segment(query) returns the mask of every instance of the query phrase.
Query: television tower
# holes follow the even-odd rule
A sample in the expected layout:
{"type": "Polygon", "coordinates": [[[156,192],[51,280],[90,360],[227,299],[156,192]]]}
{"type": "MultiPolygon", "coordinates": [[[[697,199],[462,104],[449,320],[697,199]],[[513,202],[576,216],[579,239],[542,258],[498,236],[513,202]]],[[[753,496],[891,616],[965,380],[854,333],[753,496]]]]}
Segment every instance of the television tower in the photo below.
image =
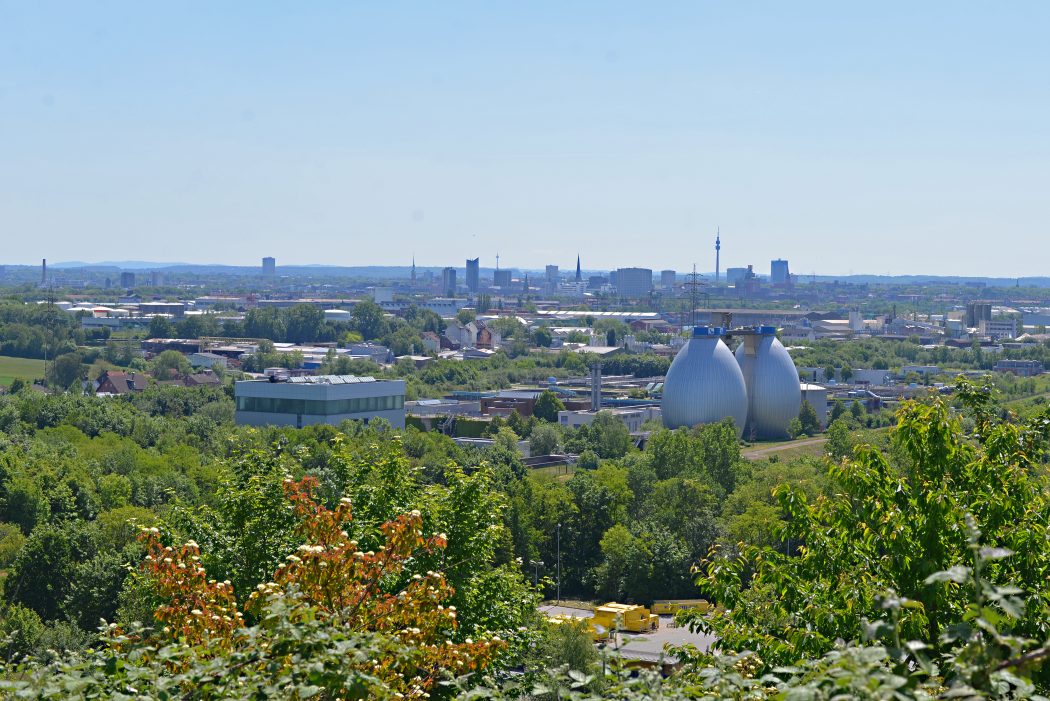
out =
{"type": "Polygon", "coordinates": [[[720,227],[718,227],[716,235],[716,242],[715,246],[716,254],[716,269],[715,282],[717,285],[720,281],[720,227]]]}

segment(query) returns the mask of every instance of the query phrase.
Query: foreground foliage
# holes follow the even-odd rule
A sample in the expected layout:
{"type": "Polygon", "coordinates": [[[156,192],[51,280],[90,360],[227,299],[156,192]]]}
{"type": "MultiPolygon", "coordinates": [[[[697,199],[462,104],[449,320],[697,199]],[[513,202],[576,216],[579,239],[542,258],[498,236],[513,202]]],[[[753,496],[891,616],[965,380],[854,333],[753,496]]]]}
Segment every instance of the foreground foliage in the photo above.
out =
{"type": "Polygon", "coordinates": [[[78,662],[65,662],[33,670],[25,680],[18,673],[2,686],[23,696],[64,697],[71,694],[110,696],[142,694],[153,699],[184,694],[194,698],[309,697],[323,690],[338,698],[420,698],[428,694],[439,680],[484,669],[507,645],[497,636],[456,642],[456,606],[446,606],[453,592],[440,572],[411,573],[416,559],[444,552],[448,541],[442,536],[423,538],[420,512],[405,514],[381,527],[383,545],[376,551],[362,552],[345,530],[351,522],[351,500],[344,498],[333,511],[316,502],[312,494],[318,483],[310,478],[298,482],[286,481],[286,492],[302,522],[297,530],[305,541],[274,573],[272,581],[257,586],[241,611],[230,582],[208,579],[195,541],[175,547],[163,544],[159,528],[146,530],[143,537],[147,550],[142,567],[147,585],[160,602],[154,616],[158,627],[125,632],[115,625],[105,632],[104,647],[78,662]]]}

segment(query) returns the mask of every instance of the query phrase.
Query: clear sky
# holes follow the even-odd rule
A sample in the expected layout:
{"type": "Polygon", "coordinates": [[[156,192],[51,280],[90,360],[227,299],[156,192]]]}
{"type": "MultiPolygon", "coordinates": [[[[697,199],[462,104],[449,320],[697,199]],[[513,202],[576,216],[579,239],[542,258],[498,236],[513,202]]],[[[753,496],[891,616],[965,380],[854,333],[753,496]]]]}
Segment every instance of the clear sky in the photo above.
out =
{"type": "Polygon", "coordinates": [[[1050,274],[1050,2],[453,2],[0,2],[0,262],[147,260],[256,264],[262,255],[275,255],[279,263],[395,264],[460,265],[467,256],[505,267],[574,266],[578,251],[586,269],[625,266],[712,270],[714,229],[722,227],[722,267],[751,264],[768,275],[770,258],[786,257],[797,274],[912,273],[1011,276],[1050,274]]]}

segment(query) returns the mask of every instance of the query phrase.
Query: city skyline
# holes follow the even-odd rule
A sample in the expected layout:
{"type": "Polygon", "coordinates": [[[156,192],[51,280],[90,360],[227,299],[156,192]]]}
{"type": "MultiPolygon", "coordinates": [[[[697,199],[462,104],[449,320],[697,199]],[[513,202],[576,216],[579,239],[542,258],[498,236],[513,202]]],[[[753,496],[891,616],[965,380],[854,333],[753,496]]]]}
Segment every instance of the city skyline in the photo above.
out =
{"type": "Polygon", "coordinates": [[[1032,2],[996,7],[892,3],[869,9],[814,2],[762,8],[673,2],[655,9],[627,4],[501,8],[461,4],[432,7],[317,5],[311,8],[197,6],[194,11],[120,3],[100,7],[7,4],[0,27],[0,130],[9,135],[0,167],[0,224],[5,233],[4,263],[124,258],[249,265],[268,254],[287,264],[404,265],[408,250],[439,265],[496,253],[528,270],[556,262],[568,269],[578,250],[592,267],[712,268],[715,231],[722,228],[722,269],[786,258],[800,275],[909,274],[1022,277],[1046,274],[1039,251],[1050,209],[1041,189],[1050,172],[1050,98],[1043,87],[1050,51],[1039,33],[1050,18],[1050,6],[1032,2]]]}

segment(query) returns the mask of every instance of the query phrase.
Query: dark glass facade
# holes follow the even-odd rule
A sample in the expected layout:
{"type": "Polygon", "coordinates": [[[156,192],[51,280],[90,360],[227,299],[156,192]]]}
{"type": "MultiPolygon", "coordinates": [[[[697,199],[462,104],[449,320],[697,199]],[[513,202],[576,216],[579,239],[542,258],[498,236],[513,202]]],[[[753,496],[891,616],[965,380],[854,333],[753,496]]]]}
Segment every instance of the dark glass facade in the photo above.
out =
{"type": "Polygon", "coordinates": [[[402,409],[404,405],[404,395],[353,398],[336,400],[315,400],[284,398],[240,396],[236,398],[236,407],[238,411],[305,415],[319,415],[324,416],[375,412],[402,409]]]}

